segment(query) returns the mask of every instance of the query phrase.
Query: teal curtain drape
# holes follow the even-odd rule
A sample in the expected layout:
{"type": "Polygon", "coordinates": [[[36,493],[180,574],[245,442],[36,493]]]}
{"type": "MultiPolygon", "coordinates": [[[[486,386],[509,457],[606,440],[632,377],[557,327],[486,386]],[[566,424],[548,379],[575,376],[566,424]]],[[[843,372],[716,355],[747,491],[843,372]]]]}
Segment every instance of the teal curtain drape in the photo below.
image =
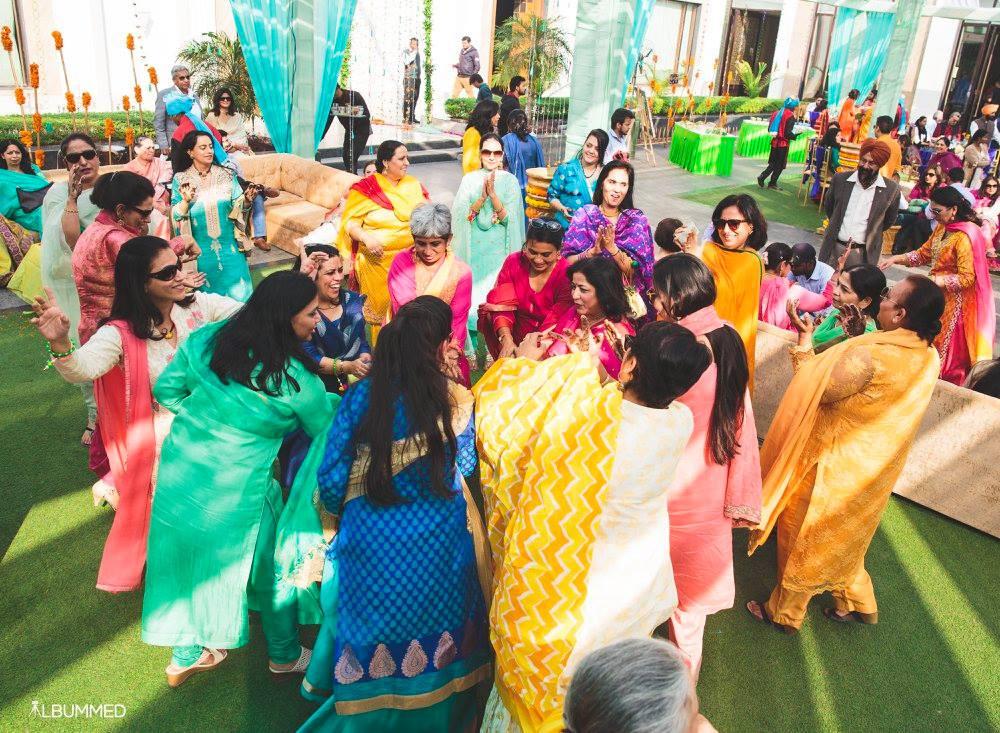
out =
{"type": "Polygon", "coordinates": [[[276,150],[287,153],[291,148],[292,82],[294,58],[292,28],[294,0],[231,0],[235,24],[259,108],[276,150]]]}
{"type": "Polygon", "coordinates": [[[629,41],[633,32],[635,0],[579,0],[577,12],[565,154],[567,159],[576,154],[582,146],[590,130],[595,128],[608,129],[611,114],[621,103],[629,41]]]}
{"type": "Polygon", "coordinates": [[[904,77],[909,57],[914,44],[925,0],[898,0],[895,23],[885,62],[885,68],[880,81],[879,96],[876,104],[875,117],[883,115],[894,116],[897,102],[902,92],[904,77]]]}
{"type": "Polygon", "coordinates": [[[315,155],[332,102],[357,0],[231,0],[235,23],[259,107],[276,150],[308,157],[315,155]]]}
{"type": "Polygon", "coordinates": [[[839,6],[835,21],[831,45],[828,78],[828,98],[831,105],[840,105],[850,88],[856,88],[861,92],[860,99],[864,99],[874,86],[883,70],[895,23],[895,13],[867,12],[839,6]]]}
{"type": "Polygon", "coordinates": [[[624,103],[628,85],[631,80],[633,69],[639,57],[651,14],[656,0],[636,0],[629,50],[625,66],[625,78],[622,85],[621,99],[624,103]]]}

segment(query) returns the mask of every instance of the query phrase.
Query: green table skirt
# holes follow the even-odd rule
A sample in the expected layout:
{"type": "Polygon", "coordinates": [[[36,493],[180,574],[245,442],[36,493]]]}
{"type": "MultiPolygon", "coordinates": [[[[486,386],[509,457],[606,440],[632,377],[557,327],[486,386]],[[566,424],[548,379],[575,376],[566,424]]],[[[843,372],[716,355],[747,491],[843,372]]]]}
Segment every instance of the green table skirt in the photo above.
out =
{"type": "Polygon", "coordinates": [[[732,169],[734,149],[736,138],[731,135],[702,134],[679,124],[674,127],[669,152],[670,162],[693,173],[703,175],[730,176],[732,169]]]}
{"type": "MultiPolygon", "coordinates": [[[[768,122],[745,120],[741,123],[736,143],[736,154],[745,157],[760,159],[768,159],[770,152],[771,135],[768,131],[768,122]]],[[[810,138],[816,135],[815,130],[809,129],[799,133],[797,138],[790,144],[788,163],[805,163],[810,138]]]]}

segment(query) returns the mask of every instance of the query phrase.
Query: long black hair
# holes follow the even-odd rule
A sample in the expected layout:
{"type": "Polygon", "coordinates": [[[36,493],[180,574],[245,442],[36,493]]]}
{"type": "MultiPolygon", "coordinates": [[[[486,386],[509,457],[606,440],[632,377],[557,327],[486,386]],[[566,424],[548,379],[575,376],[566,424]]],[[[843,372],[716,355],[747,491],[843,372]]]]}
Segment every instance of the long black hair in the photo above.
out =
{"type": "Polygon", "coordinates": [[[635,171],[633,166],[628,161],[613,160],[603,166],[596,183],[592,202],[599,207],[603,202],[603,190],[604,184],[608,176],[612,171],[621,169],[626,171],[628,176],[628,189],[619,208],[622,210],[634,208],[633,201],[633,196],[635,185],[635,171]]]}
{"type": "Polygon", "coordinates": [[[231,97],[229,112],[230,115],[235,115],[239,113],[235,96],[229,88],[224,86],[218,89],[213,96],[213,101],[211,113],[217,116],[220,114],[221,107],[220,104],[220,99],[223,94],[227,94],[231,97]]]}
{"type": "Polygon", "coordinates": [[[147,178],[125,169],[101,175],[97,177],[91,196],[91,201],[102,210],[114,212],[118,206],[137,207],[142,203],[153,196],[155,192],[152,184],[147,178]]]}
{"type": "Polygon", "coordinates": [[[908,329],[913,331],[929,345],[933,344],[935,338],[942,330],[941,317],[944,313],[945,301],[943,291],[936,283],[925,276],[919,275],[910,275],[904,279],[911,287],[903,302],[897,305],[906,310],[906,314],[903,326],[908,329]]]}
{"type": "Polygon", "coordinates": [[[466,129],[475,128],[482,136],[495,130],[493,123],[492,118],[499,113],[500,108],[498,103],[493,100],[485,100],[477,103],[469,117],[466,129]]]}
{"type": "MultiPolygon", "coordinates": [[[[744,401],[749,379],[749,369],[746,351],[738,332],[728,324],[706,334],[717,369],[716,392],[710,419],[710,447],[713,459],[720,466],[732,461],[740,447],[738,438],[744,421],[744,401]]],[[[671,317],[677,320],[714,304],[717,294],[716,285],[711,273],[703,263],[691,254],[681,253],[662,259],[655,264],[653,270],[653,283],[664,303],[668,304],[671,317]]]]}
{"type": "Polygon", "coordinates": [[[582,258],[567,268],[567,275],[571,282],[576,273],[582,274],[587,281],[594,289],[597,300],[606,317],[615,322],[619,322],[625,319],[629,312],[629,308],[620,270],[614,262],[607,258],[601,257],[582,258]]]}
{"type": "Polygon", "coordinates": [[[290,271],[279,271],[267,276],[253,292],[245,305],[216,333],[210,367],[223,383],[234,381],[252,390],[275,396],[279,395],[285,381],[295,392],[301,388],[289,372],[291,358],[298,359],[311,373],[318,373],[316,362],[307,355],[291,324],[292,318],[312,302],[317,293],[314,281],[304,274],[290,271]]]}
{"type": "Polygon", "coordinates": [[[869,306],[863,309],[862,312],[873,319],[877,317],[880,308],[881,294],[884,290],[887,282],[884,273],[875,265],[857,265],[844,271],[848,277],[852,289],[860,301],[868,297],[871,301],[869,306]]]}
{"type": "Polygon", "coordinates": [[[422,439],[431,491],[435,496],[448,497],[453,492],[447,483],[449,459],[456,455],[457,445],[452,424],[452,416],[455,406],[450,395],[447,378],[439,366],[439,348],[450,337],[452,317],[451,309],[441,300],[433,296],[419,296],[399,309],[390,322],[380,331],[369,376],[370,394],[367,413],[359,428],[358,440],[369,446],[370,456],[364,479],[365,495],[376,506],[390,506],[404,502],[393,485],[392,461],[394,436],[393,424],[399,400],[413,432],[407,440],[422,439]]]}
{"type": "Polygon", "coordinates": [[[22,172],[28,174],[35,174],[31,164],[31,158],[30,154],[25,147],[20,141],[11,139],[0,140],[0,155],[6,152],[10,146],[14,146],[18,148],[21,153],[21,159],[18,165],[18,169],[22,172]]]}
{"type": "Polygon", "coordinates": [[[989,202],[989,206],[994,205],[1000,195],[1000,179],[992,175],[988,175],[983,180],[976,194],[981,198],[986,198],[989,202]],[[997,189],[991,194],[986,192],[987,187],[991,181],[995,184],[997,184],[997,189]]]}
{"type": "Polygon", "coordinates": [[[951,186],[941,186],[933,191],[930,196],[931,201],[949,208],[956,208],[955,221],[962,222],[971,222],[981,226],[981,221],[972,206],[964,196],[956,189],[951,186]]]}
{"type": "MultiPolygon", "coordinates": [[[[745,244],[752,249],[759,251],[767,242],[767,223],[755,199],[748,194],[732,194],[723,198],[714,209],[712,216],[713,223],[719,219],[723,211],[728,207],[735,206],[749,223],[753,225],[753,230],[748,237],[745,244]]],[[[713,228],[712,241],[721,245],[721,239],[717,228],[713,228]]]]}
{"type": "MultiPolygon", "coordinates": [[[[114,278],[115,292],[109,316],[102,323],[112,320],[121,320],[127,322],[136,338],[160,340],[163,336],[152,328],[163,323],[163,315],[150,298],[146,288],[149,277],[150,265],[160,252],[170,250],[169,242],[156,236],[140,236],[127,241],[119,251],[114,268],[114,278]]],[[[183,307],[188,307],[195,301],[193,294],[177,303],[183,307]]]]}
{"type": "Polygon", "coordinates": [[[701,377],[712,361],[709,349],[697,340],[693,333],[680,325],[661,321],[646,324],[632,340],[628,354],[635,358],[635,365],[627,383],[622,386],[634,393],[643,404],[655,408],[666,408],[678,397],[688,391],[701,377]]]}
{"type": "Polygon", "coordinates": [[[198,138],[203,137],[213,140],[210,133],[197,130],[192,130],[185,135],[179,144],[173,145],[171,149],[171,164],[174,174],[188,170],[194,163],[193,159],[190,153],[197,144],[198,138]]]}

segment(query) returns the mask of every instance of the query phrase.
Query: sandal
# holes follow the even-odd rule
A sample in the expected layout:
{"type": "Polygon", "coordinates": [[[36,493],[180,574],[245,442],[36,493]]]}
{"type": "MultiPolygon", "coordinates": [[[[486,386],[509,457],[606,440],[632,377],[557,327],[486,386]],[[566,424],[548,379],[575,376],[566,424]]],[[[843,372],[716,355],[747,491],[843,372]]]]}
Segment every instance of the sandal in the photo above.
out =
{"type": "Polygon", "coordinates": [[[312,650],[301,646],[300,656],[291,666],[287,665],[276,665],[269,660],[268,668],[270,672],[277,675],[292,674],[304,674],[308,668],[312,655],[312,650]]]}
{"type": "Polygon", "coordinates": [[[828,607],[823,609],[823,614],[826,618],[839,623],[849,623],[854,622],[866,625],[875,625],[878,621],[878,612],[869,614],[854,611],[843,614],[838,613],[835,607],[828,607]]]}
{"type": "Polygon", "coordinates": [[[165,669],[168,685],[172,688],[176,688],[183,684],[186,680],[195,674],[212,669],[224,661],[227,655],[227,651],[206,647],[198,661],[187,667],[180,667],[172,663],[165,669]]]}
{"type": "Polygon", "coordinates": [[[772,620],[767,613],[764,604],[756,600],[752,600],[746,603],[746,608],[751,615],[757,620],[775,627],[779,630],[788,635],[793,635],[799,631],[793,627],[780,624],[772,620]]]}

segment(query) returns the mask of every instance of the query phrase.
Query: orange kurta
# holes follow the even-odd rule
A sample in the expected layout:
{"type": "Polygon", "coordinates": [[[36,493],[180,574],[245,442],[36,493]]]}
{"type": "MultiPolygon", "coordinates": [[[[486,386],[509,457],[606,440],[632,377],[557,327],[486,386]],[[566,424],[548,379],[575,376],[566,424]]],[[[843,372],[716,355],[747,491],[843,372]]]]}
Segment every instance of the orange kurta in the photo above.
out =
{"type": "Polygon", "coordinates": [[[838,119],[838,123],[841,131],[840,134],[841,139],[845,141],[853,141],[856,124],[856,108],[855,101],[848,97],[842,104],[838,119]]]}
{"type": "Polygon", "coordinates": [[[899,170],[902,160],[902,152],[899,143],[893,138],[891,134],[878,135],[877,139],[883,142],[889,147],[890,153],[889,159],[884,166],[880,169],[880,173],[883,177],[890,178],[899,170]]]}
{"type": "Polygon", "coordinates": [[[751,249],[728,250],[713,242],[705,242],[701,258],[712,273],[717,289],[717,297],[714,305],[719,317],[733,326],[740,335],[747,351],[751,390],[753,385],[755,358],[755,347],[758,325],[759,293],[764,270],[762,261],[757,252],[751,249]]]}
{"type": "Polygon", "coordinates": [[[875,613],[874,597],[863,561],[934,389],[939,368],[937,352],[911,331],[899,329],[887,332],[877,331],[838,344],[819,356],[793,349],[797,371],[778,409],[761,452],[761,467],[764,474],[762,528],[751,534],[750,553],[765,542],[775,527],[778,531],[778,582],[766,608],[771,619],[794,628],[801,625],[809,598],[824,591],[834,591],[840,609],[875,613]]]}

